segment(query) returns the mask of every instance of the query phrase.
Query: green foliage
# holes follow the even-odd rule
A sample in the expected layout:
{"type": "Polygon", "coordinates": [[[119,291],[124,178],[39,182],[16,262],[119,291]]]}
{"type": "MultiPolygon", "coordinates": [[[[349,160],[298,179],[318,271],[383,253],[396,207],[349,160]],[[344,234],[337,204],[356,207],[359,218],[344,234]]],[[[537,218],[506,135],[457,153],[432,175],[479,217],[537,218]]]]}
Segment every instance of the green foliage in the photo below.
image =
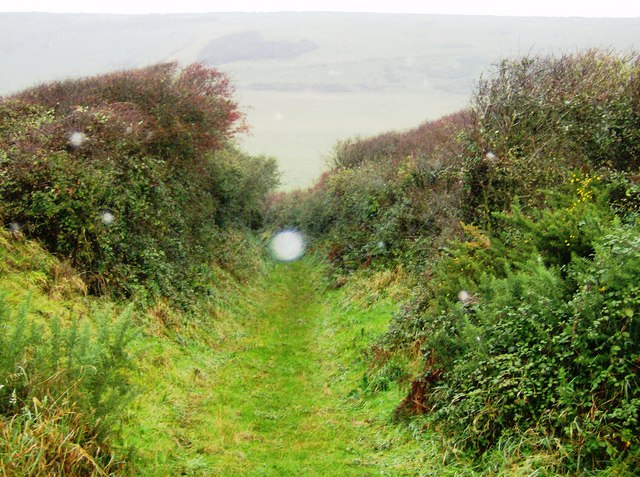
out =
{"type": "Polygon", "coordinates": [[[401,262],[413,268],[423,265],[431,253],[440,243],[437,237],[452,234],[458,227],[456,218],[460,175],[453,164],[461,150],[455,138],[468,119],[466,111],[437,121],[426,123],[415,130],[404,133],[389,133],[363,140],[348,141],[338,144],[333,160],[336,167],[323,176],[316,186],[306,191],[272,198],[268,214],[268,223],[273,226],[299,228],[311,238],[322,241],[336,270],[349,273],[360,268],[388,267],[401,262]]]}
{"type": "Polygon", "coordinates": [[[411,348],[418,342],[424,355],[425,376],[434,376],[421,400],[431,423],[448,428],[468,448],[483,452],[519,436],[539,436],[526,444],[531,451],[548,452],[550,438],[563,447],[564,456],[556,462],[558,472],[597,468],[636,449],[640,395],[638,372],[637,282],[640,277],[640,251],[637,226],[624,224],[612,214],[610,188],[594,177],[575,174],[564,192],[552,195],[548,208],[535,210],[528,217],[516,206],[510,215],[499,214],[502,223],[499,236],[486,235],[474,226],[465,226],[466,240],[453,243],[434,268],[430,284],[416,290],[414,300],[399,314],[382,344],[385,349],[411,348]]]}
{"type": "Polygon", "coordinates": [[[572,451],[564,466],[575,471],[582,467],[596,467],[624,453],[630,445],[636,445],[640,399],[638,365],[637,281],[640,274],[640,257],[636,230],[617,228],[598,242],[593,259],[578,259],[571,272],[578,288],[571,292],[558,272],[548,268],[541,262],[531,262],[527,268],[503,278],[487,277],[481,287],[479,302],[457,317],[458,355],[448,366],[443,382],[434,389],[428,400],[434,417],[455,429],[476,448],[482,449],[497,444],[503,435],[530,430],[559,439],[572,451]],[[476,342],[465,337],[476,333],[476,342]]]}
{"type": "Polygon", "coordinates": [[[637,90],[640,64],[633,55],[619,56],[595,50],[558,57],[525,57],[501,62],[490,77],[480,81],[473,102],[476,125],[469,133],[465,183],[465,218],[487,225],[491,222],[491,213],[509,209],[513,199],[519,197],[523,205],[539,206],[544,199],[539,190],[554,187],[569,179],[567,173],[571,168],[634,170],[640,165],[640,108],[637,90]]]}
{"type": "Polygon", "coordinates": [[[178,72],[175,63],[83,79],[43,85],[0,101],[0,216],[6,224],[18,224],[27,236],[40,239],[55,254],[68,258],[83,274],[93,292],[114,291],[122,295],[147,294],[166,297],[187,303],[204,265],[215,259],[227,229],[261,226],[263,195],[278,183],[276,167],[273,159],[248,157],[231,147],[230,138],[245,126],[233,100],[227,77],[213,69],[193,64],[178,72]]]}
{"type": "MultiPolygon", "coordinates": [[[[395,316],[389,332],[359,359],[371,361],[351,398],[396,390],[414,379],[397,415],[427,413],[426,420],[412,420],[411,426],[429,425],[450,435],[454,446],[480,456],[478,467],[488,473],[502,449],[531,463],[531,472],[581,473],[613,464],[615,470],[637,469],[640,404],[640,296],[639,187],[640,102],[638,60],[594,51],[557,58],[525,58],[502,62],[490,79],[480,81],[472,109],[409,131],[338,143],[332,168],[311,190],[269,196],[268,227],[298,227],[324,249],[342,284],[358,269],[396,270],[412,288],[413,296],[395,316]]],[[[206,292],[209,314],[175,316],[161,299],[146,319],[172,325],[177,340],[186,345],[226,306],[225,295],[213,282],[248,277],[255,271],[245,258],[259,254],[256,243],[242,231],[263,225],[263,195],[277,183],[274,160],[245,156],[228,142],[243,125],[224,75],[197,65],[178,72],[173,64],[38,87],[0,102],[0,216],[18,238],[19,227],[80,268],[95,291],[114,290],[126,295],[139,293],[189,301],[194,293],[206,292]]],[[[53,427],[39,427],[45,407],[52,421],[67,423],[95,455],[113,455],[100,448],[127,392],[124,376],[129,329],[102,316],[94,326],[30,320],[26,309],[0,313],[7,324],[0,335],[1,411],[4,415],[3,438],[10,447],[36,436],[49,436],[53,427]]],[[[295,334],[308,327],[304,318],[288,313],[288,331],[295,334]]],[[[175,405],[185,422],[202,400],[198,395],[187,405],[175,405]]],[[[305,306],[299,293],[286,303],[300,312],[305,306]]],[[[221,364],[213,359],[209,367],[214,374],[221,364]]],[[[193,379],[207,379],[198,366],[193,379]]],[[[199,468],[203,461],[193,462],[183,469],[199,468]]]]}
{"type": "Polygon", "coordinates": [[[131,324],[130,312],[123,313],[115,322],[109,310],[96,311],[90,319],[76,319],[64,325],[58,317],[45,322],[30,313],[28,301],[18,306],[10,304],[4,295],[0,295],[0,425],[2,432],[0,451],[1,467],[12,475],[44,475],[48,473],[71,475],[92,475],[122,469],[123,461],[114,452],[113,447],[117,438],[116,425],[128,403],[132,391],[128,383],[127,373],[132,364],[128,348],[135,334],[131,324]]]}
{"type": "Polygon", "coordinates": [[[501,215],[507,222],[516,225],[522,234],[531,234],[527,237],[541,254],[547,265],[564,267],[570,263],[573,257],[589,257],[593,252],[593,244],[605,233],[607,226],[613,219],[614,215],[609,205],[611,198],[607,186],[603,186],[601,176],[585,176],[574,172],[564,188],[564,192],[549,193],[547,199],[547,207],[530,211],[530,218],[524,215],[518,204],[513,206],[511,215],[501,215]]]}
{"type": "Polygon", "coordinates": [[[263,224],[264,207],[263,200],[266,194],[272,191],[278,184],[278,168],[276,158],[258,157],[253,157],[231,148],[216,153],[216,161],[209,161],[207,174],[211,179],[210,193],[218,207],[215,212],[215,223],[222,227],[249,227],[255,230],[259,229],[263,224]]]}

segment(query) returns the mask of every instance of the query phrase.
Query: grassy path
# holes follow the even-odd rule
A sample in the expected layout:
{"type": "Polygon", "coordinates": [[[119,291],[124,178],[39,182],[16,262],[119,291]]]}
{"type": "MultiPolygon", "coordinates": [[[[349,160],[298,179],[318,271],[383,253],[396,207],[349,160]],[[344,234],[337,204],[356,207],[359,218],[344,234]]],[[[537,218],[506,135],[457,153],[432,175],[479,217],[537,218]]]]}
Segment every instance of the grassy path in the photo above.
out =
{"type": "Polygon", "coordinates": [[[387,391],[369,395],[362,389],[361,378],[366,365],[360,358],[365,345],[386,327],[392,308],[389,304],[363,310],[334,306],[337,295],[327,294],[321,282],[319,266],[304,260],[293,264],[274,266],[250,307],[242,316],[233,316],[210,333],[219,337],[212,347],[197,343],[179,346],[163,341],[147,351],[145,362],[156,363],[143,373],[147,390],[140,399],[132,421],[129,443],[139,450],[139,475],[263,476],[339,476],[416,475],[423,457],[418,443],[408,435],[408,431],[389,423],[390,412],[403,396],[392,384],[387,391]]]}
{"type": "Polygon", "coordinates": [[[234,358],[218,372],[215,399],[216,428],[221,432],[216,440],[223,457],[217,470],[221,475],[281,476],[286,475],[370,475],[371,469],[363,465],[357,450],[362,425],[341,409],[341,402],[329,385],[332,363],[328,363],[323,325],[326,311],[322,305],[316,273],[305,262],[276,268],[269,277],[269,285],[262,293],[260,311],[251,323],[247,323],[246,335],[237,342],[234,358]]]}

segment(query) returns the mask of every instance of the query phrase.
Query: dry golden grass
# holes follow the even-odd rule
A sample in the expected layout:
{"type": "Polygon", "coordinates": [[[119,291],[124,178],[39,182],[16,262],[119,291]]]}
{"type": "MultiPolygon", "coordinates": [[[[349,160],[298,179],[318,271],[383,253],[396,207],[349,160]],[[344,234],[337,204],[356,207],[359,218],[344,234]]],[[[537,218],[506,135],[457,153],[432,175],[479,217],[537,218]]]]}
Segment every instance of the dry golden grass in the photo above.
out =
{"type": "Polygon", "coordinates": [[[0,477],[78,476],[96,476],[121,475],[126,472],[124,461],[114,456],[110,449],[100,444],[93,429],[88,427],[82,415],[69,403],[54,404],[48,405],[35,399],[28,413],[15,416],[11,420],[0,416],[0,477]]]}

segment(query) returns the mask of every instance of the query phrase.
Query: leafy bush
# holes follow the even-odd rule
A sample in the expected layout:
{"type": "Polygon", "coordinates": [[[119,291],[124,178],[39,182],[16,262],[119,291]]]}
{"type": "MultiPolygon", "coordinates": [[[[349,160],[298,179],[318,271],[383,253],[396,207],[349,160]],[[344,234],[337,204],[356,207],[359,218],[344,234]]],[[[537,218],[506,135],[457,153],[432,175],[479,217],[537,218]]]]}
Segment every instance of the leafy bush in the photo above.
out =
{"type": "Polygon", "coordinates": [[[550,438],[563,447],[565,455],[558,464],[559,471],[598,467],[636,447],[640,399],[638,372],[637,282],[640,277],[640,251],[637,225],[624,224],[611,213],[609,187],[592,177],[575,174],[563,193],[554,194],[547,209],[534,210],[529,218],[516,206],[511,215],[501,214],[500,235],[486,235],[474,226],[464,226],[466,240],[452,244],[432,271],[431,282],[415,290],[416,296],[398,315],[381,345],[386,349],[420,349],[425,363],[424,375],[418,377],[403,407],[419,399],[422,411],[428,411],[430,421],[451,430],[464,445],[481,452],[513,438],[530,439],[528,445],[539,451],[551,451],[550,438]],[[420,396],[410,394],[419,388],[420,396]]]}
{"type": "Polygon", "coordinates": [[[147,68],[43,85],[0,101],[0,216],[6,224],[18,224],[27,236],[38,238],[55,254],[69,258],[74,266],[82,271],[93,292],[115,291],[126,296],[141,292],[187,301],[201,266],[215,259],[227,227],[258,227],[262,220],[262,197],[278,182],[274,160],[245,156],[230,145],[231,138],[245,127],[236,103],[232,102],[229,80],[217,70],[194,64],[179,71],[174,63],[147,68]]]}
{"type": "Polygon", "coordinates": [[[465,213],[468,220],[477,220],[485,224],[491,221],[491,212],[509,209],[513,199],[519,196],[523,205],[536,206],[541,204],[540,190],[555,187],[568,179],[567,172],[573,168],[636,170],[640,164],[640,111],[638,89],[640,63],[633,55],[619,56],[595,50],[558,57],[525,57],[501,62],[490,77],[480,81],[473,102],[476,125],[468,140],[465,184],[466,188],[465,213]]]}
{"type": "Polygon", "coordinates": [[[636,285],[640,272],[640,257],[636,230],[618,228],[598,242],[593,259],[579,259],[571,269],[578,288],[572,293],[557,271],[535,261],[531,262],[528,269],[509,274],[506,278],[487,277],[481,287],[479,303],[457,314],[457,356],[446,370],[441,383],[433,389],[426,403],[433,413],[433,418],[453,428],[479,450],[496,444],[505,435],[533,430],[536,434],[557,437],[572,453],[565,465],[574,470],[581,466],[596,467],[626,451],[636,440],[640,407],[640,389],[638,379],[638,360],[640,353],[637,317],[638,305],[636,285]]]}
{"type": "Polygon", "coordinates": [[[470,118],[466,111],[440,120],[426,123],[416,129],[403,133],[386,133],[372,138],[345,141],[337,145],[333,161],[335,167],[323,176],[314,187],[304,192],[294,192],[287,196],[272,197],[268,215],[270,224],[275,227],[297,227],[312,238],[322,242],[336,271],[351,272],[360,268],[391,266],[402,261],[414,268],[419,268],[440,243],[437,237],[456,233],[459,228],[456,219],[461,175],[456,165],[462,150],[457,140],[458,134],[470,118]]]}

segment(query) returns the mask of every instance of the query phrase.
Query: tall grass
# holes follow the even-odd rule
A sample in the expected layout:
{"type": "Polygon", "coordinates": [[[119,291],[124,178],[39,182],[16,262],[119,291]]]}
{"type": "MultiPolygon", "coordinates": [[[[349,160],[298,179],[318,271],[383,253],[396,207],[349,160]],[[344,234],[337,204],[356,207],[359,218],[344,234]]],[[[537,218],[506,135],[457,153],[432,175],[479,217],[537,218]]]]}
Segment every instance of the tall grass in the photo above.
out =
{"type": "Polygon", "coordinates": [[[44,320],[31,312],[28,299],[16,305],[7,300],[6,292],[0,291],[0,436],[0,467],[5,475],[108,475],[125,469],[125,452],[117,448],[117,422],[132,395],[126,372],[132,365],[128,347],[135,334],[131,324],[131,311],[124,312],[114,321],[112,312],[108,309],[95,311],[88,317],[77,317],[65,324],[58,318],[44,320]]]}

